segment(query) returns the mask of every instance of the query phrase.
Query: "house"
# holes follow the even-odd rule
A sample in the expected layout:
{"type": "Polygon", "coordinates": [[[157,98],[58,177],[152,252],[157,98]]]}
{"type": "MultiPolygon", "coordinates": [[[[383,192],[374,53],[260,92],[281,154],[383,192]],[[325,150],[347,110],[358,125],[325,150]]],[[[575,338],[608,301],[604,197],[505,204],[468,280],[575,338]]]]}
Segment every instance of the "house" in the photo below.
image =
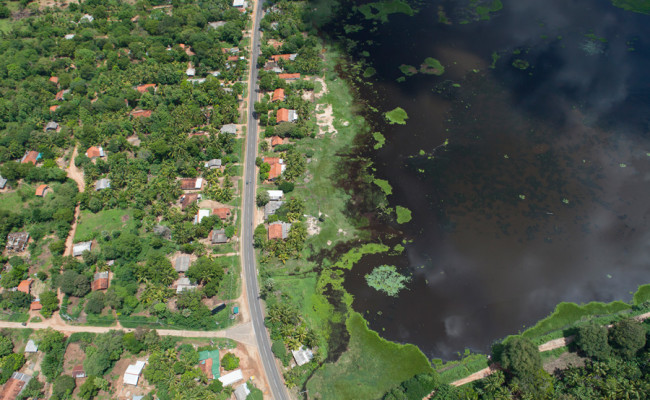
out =
{"type": "Polygon", "coordinates": [[[300,79],[301,75],[300,73],[282,73],[278,75],[279,78],[284,80],[287,81],[292,81],[300,79]]]}
{"type": "Polygon", "coordinates": [[[32,376],[28,375],[18,372],[14,372],[9,379],[3,386],[0,392],[0,400],[13,400],[17,398],[22,392],[32,378],[32,376]]]}
{"type": "Polygon", "coordinates": [[[220,168],[222,165],[222,163],[221,159],[213,159],[206,162],[205,161],[204,167],[209,169],[220,168]]]}
{"type": "Polygon", "coordinates": [[[246,6],[246,1],[244,0],[233,0],[233,7],[238,8],[245,8],[246,6]]]}
{"type": "Polygon", "coordinates": [[[226,124],[225,126],[224,124],[220,130],[221,133],[235,134],[236,136],[237,130],[237,126],[234,124],[226,124]]]}
{"type": "Polygon", "coordinates": [[[55,112],[60,106],[58,105],[54,105],[49,107],[50,112],[55,112]]]}
{"type": "Polygon", "coordinates": [[[190,283],[190,279],[186,277],[179,278],[176,284],[176,293],[180,293],[186,290],[192,290],[196,289],[197,286],[190,283]]]}
{"type": "Polygon", "coordinates": [[[295,110],[291,110],[283,108],[279,108],[277,112],[276,120],[278,123],[283,122],[293,122],[297,121],[298,117],[297,111],[295,110]]]}
{"type": "Polygon", "coordinates": [[[110,180],[107,178],[103,178],[99,180],[98,180],[95,185],[95,190],[97,191],[105,189],[110,188],[110,180]]]}
{"type": "Polygon", "coordinates": [[[239,53],[239,51],[240,51],[238,47],[234,47],[230,48],[222,48],[222,53],[226,54],[227,53],[235,55],[239,53]]]}
{"type": "Polygon", "coordinates": [[[138,361],[134,364],[128,366],[124,374],[123,379],[124,384],[128,384],[130,385],[137,386],[138,381],[141,373],[145,366],[146,362],[144,361],[138,361]]]}
{"type": "Polygon", "coordinates": [[[267,192],[269,196],[270,201],[276,201],[281,200],[281,199],[283,196],[283,191],[281,190],[267,190],[267,192]]]}
{"type": "Polygon", "coordinates": [[[193,68],[190,64],[186,70],[186,72],[185,72],[187,76],[195,76],[195,72],[196,74],[195,68],[193,68]]]}
{"type": "Polygon", "coordinates": [[[280,88],[274,90],[272,97],[272,102],[280,101],[281,102],[285,100],[285,96],[284,89],[280,88]]]}
{"type": "Polygon", "coordinates": [[[288,54],[272,55],[271,58],[273,61],[277,62],[282,59],[282,60],[289,61],[289,60],[292,61],[296,59],[297,55],[297,53],[292,53],[294,54],[288,54]]]}
{"type": "Polygon", "coordinates": [[[267,219],[272,215],[274,215],[277,210],[281,207],[284,202],[279,200],[270,200],[264,207],[264,216],[265,220],[269,220],[267,219]]]}
{"type": "Polygon", "coordinates": [[[215,349],[216,350],[204,351],[199,352],[199,368],[205,373],[209,380],[221,377],[220,376],[219,351],[215,349]]]}
{"type": "Polygon", "coordinates": [[[279,164],[284,164],[284,160],[278,157],[264,157],[263,156],[262,161],[270,165],[279,164]]]}
{"type": "Polygon", "coordinates": [[[133,117],[138,118],[147,118],[151,117],[152,113],[152,111],[150,110],[134,110],[129,114],[133,117]]]}
{"type": "Polygon", "coordinates": [[[189,193],[181,196],[180,203],[181,205],[181,209],[184,210],[194,203],[198,202],[199,194],[197,193],[189,193]]]}
{"type": "Polygon", "coordinates": [[[212,22],[209,22],[208,24],[209,28],[216,29],[225,25],[226,25],[226,21],[216,21],[212,22]]]}
{"type": "Polygon", "coordinates": [[[27,342],[24,352],[25,350],[25,353],[35,353],[38,351],[38,347],[35,342],[31,339],[27,342]]]}
{"type": "Polygon", "coordinates": [[[243,375],[241,369],[238,369],[234,371],[219,378],[218,379],[222,382],[223,386],[228,386],[239,381],[243,380],[243,375]]]}
{"type": "Polygon", "coordinates": [[[136,87],[136,89],[139,93],[143,93],[148,91],[149,88],[153,88],[154,91],[158,90],[157,89],[157,85],[155,84],[144,84],[136,87]]]}
{"type": "Polygon", "coordinates": [[[21,159],[21,163],[24,164],[30,162],[35,165],[36,165],[38,161],[41,157],[41,153],[40,153],[36,151],[27,151],[23,157],[21,159]]]}
{"type": "Polygon", "coordinates": [[[69,40],[73,39],[75,36],[75,34],[66,34],[65,36],[64,34],[64,39],[69,40]]]}
{"type": "Polygon", "coordinates": [[[200,190],[202,189],[203,179],[201,178],[184,178],[180,180],[181,188],[183,190],[200,190]]]}
{"type": "Polygon", "coordinates": [[[7,179],[2,177],[0,174],[0,189],[4,189],[7,183],[7,179]]]}
{"type": "Polygon", "coordinates": [[[239,60],[239,57],[235,55],[232,55],[227,57],[227,61],[230,62],[239,60]]]}
{"type": "Polygon", "coordinates": [[[85,242],[81,242],[73,245],[73,256],[76,257],[78,256],[82,256],[85,251],[91,251],[92,245],[92,241],[87,241],[85,242]]]}
{"type": "Polygon", "coordinates": [[[250,394],[250,390],[245,382],[236,388],[234,392],[236,400],[245,400],[248,396],[250,394]]]}
{"type": "Polygon", "coordinates": [[[90,146],[92,147],[89,147],[85,154],[88,158],[92,159],[100,157],[105,157],[104,149],[100,146],[98,147],[94,146],[90,146]]]}
{"type": "Polygon", "coordinates": [[[191,46],[180,43],[179,46],[188,56],[192,56],[197,55],[191,50],[191,46]]]}
{"type": "Polygon", "coordinates": [[[276,73],[282,73],[283,71],[283,69],[274,61],[269,61],[265,63],[264,68],[265,71],[270,71],[276,73]]]}
{"type": "Polygon", "coordinates": [[[75,378],[85,378],[86,376],[86,374],[84,370],[83,365],[79,364],[74,367],[72,371],[72,377],[75,378]]]}
{"type": "Polygon", "coordinates": [[[222,208],[217,208],[213,209],[213,214],[219,216],[219,217],[222,221],[228,219],[231,215],[231,211],[229,208],[225,207],[220,207],[222,208]]]}
{"type": "Polygon", "coordinates": [[[11,252],[23,252],[29,240],[29,233],[25,232],[16,232],[8,234],[7,238],[6,249],[11,252]]]}
{"type": "Polygon", "coordinates": [[[29,310],[32,311],[40,311],[42,308],[42,304],[41,304],[39,299],[37,299],[31,303],[30,306],[29,310]]]}
{"type": "Polygon", "coordinates": [[[94,274],[94,279],[92,283],[91,284],[91,289],[92,291],[103,290],[108,289],[109,285],[109,274],[108,270],[103,272],[98,272],[94,274]]]}
{"type": "Polygon", "coordinates": [[[47,123],[44,129],[45,132],[50,131],[54,131],[58,130],[59,126],[59,124],[58,123],[54,121],[51,121],[47,123]]]}
{"type": "Polygon", "coordinates": [[[269,225],[268,236],[268,240],[279,239],[287,239],[288,235],[291,228],[291,223],[281,222],[276,222],[269,225]]]}
{"type": "Polygon", "coordinates": [[[211,215],[211,210],[207,209],[200,209],[197,214],[198,215],[195,215],[193,223],[195,224],[199,224],[203,219],[203,218],[208,217],[211,215]]]}
{"type": "Polygon", "coordinates": [[[182,272],[184,273],[188,271],[190,264],[190,255],[184,254],[177,256],[174,263],[174,267],[177,272],[182,272]]]}
{"type": "Polygon", "coordinates": [[[269,171],[269,175],[268,179],[270,180],[274,180],[281,176],[281,174],[285,171],[286,167],[286,165],[278,163],[274,164],[272,164],[270,169],[269,171]]]}
{"type": "Polygon", "coordinates": [[[28,279],[21,281],[18,285],[16,290],[27,294],[30,294],[31,286],[33,282],[33,278],[28,278],[28,279]]]}
{"type": "Polygon", "coordinates": [[[303,345],[300,349],[291,351],[295,360],[297,365],[301,366],[307,363],[312,360],[314,356],[312,351],[304,346],[303,345]]]}
{"type": "Polygon", "coordinates": [[[228,239],[223,228],[218,230],[212,230],[209,235],[209,240],[210,240],[212,244],[219,244],[226,243],[228,239]]]}
{"type": "Polygon", "coordinates": [[[69,89],[65,89],[67,90],[62,90],[56,93],[55,98],[57,100],[61,101],[65,100],[65,95],[71,92],[70,91],[69,89]]]}
{"type": "Polygon", "coordinates": [[[49,191],[50,189],[48,185],[42,184],[39,186],[38,186],[35,192],[35,195],[40,197],[44,197],[49,191]]]}
{"type": "Polygon", "coordinates": [[[51,82],[58,85],[59,79],[58,77],[54,76],[52,77],[50,77],[49,80],[51,82]]]}

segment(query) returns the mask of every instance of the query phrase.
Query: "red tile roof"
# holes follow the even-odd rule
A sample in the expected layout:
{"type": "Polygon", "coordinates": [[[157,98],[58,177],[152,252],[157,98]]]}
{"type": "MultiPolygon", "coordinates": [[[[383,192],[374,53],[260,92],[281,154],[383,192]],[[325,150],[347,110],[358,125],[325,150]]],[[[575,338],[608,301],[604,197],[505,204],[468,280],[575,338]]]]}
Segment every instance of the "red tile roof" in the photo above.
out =
{"type": "Polygon", "coordinates": [[[239,58],[239,56],[238,56],[232,55],[234,56],[229,56],[227,57],[227,61],[237,61],[239,58]]]}
{"type": "Polygon", "coordinates": [[[262,161],[270,165],[278,164],[280,162],[280,158],[278,157],[263,157],[262,161]]]}
{"type": "Polygon", "coordinates": [[[278,145],[284,144],[283,143],[283,139],[278,136],[273,136],[271,139],[271,146],[274,147],[278,145]]]}
{"type": "Polygon", "coordinates": [[[181,184],[181,189],[184,190],[192,190],[196,189],[197,183],[197,178],[184,178],[180,180],[181,184]]]}
{"type": "Polygon", "coordinates": [[[55,112],[60,106],[58,105],[54,105],[49,107],[50,112],[55,112]]]}
{"type": "Polygon", "coordinates": [[[55,76],[49,78],[49,81],[55,84],[58,84],[59,78],[55,76]]]}
{"type": "Polygon", "coordinates": [[[299,73],[282,73],[277,76],[281,79],[290,80],[300,79],[301,74],[299,73]]]}
{"type": "Polygon", "coordinates": [[[273,93],[272,101],[274,102],[277,101],[284,101],[285,97],[284,89],[280,88],[278,89],[276,89],[273,93]]]}
{"type": "Polygon", "coordinates": [[[292,55],[290,54],[282,54],[280,55],[272,55],[271,58],[272,59],[277,62],[278,61],[281,59],[288,60],[290,60],[292,55]]]}
{"type": "Polygon", "coordinates": [[[25,164],[26,163],[30,162],[36,165],[39,153],[36,151],[29,151],[22,160],[21,163],[25,164]]]}
{"type": "Polygon", "coordinates": [[[180,45],[179,43],[179,48],[180,46],[182,50],[183,49],[188,56],[193,56],[196,54],[191,50],[191,46],[187,45],[181,43],[180,45]]]}
{"type": "Polygon", "coordinates": [[[24,293],[29,294],[30,292],[31,285],[33,281],[34,280],[30,278],[20,282],[17,288],[17,290],[24,293]]]}
{"type": "Polygon", "coordinates": [[[268,238],[269,240],[278,239],[282,239],[282,225],[280,224],[273,224],[269,226],[268,234],[268,238]]]}
{"type": "Polygon", "coordinates": [[[65,91],[64,90],[60,90],[62,91],[57,92],[55,96],[55,99],[58,100],[63,100],[64,98],[65,91]]]}
{"type": "Polygon", "coordinates": [[[152,111],[150,110],[133,110],[130,114],[131,116],[136,117],[142,117],[146,118],[151,117],[152,113],[152,111]]]}
{"type": "Polygon", "coordinates": [[[101,290],[107,289],[109,286],[109,278],[101,278],[94,280],[91,284],[91,289],[92,291],[101,290]]]}
{"type": "Polygon", "coordinates": [[[38,311],[42,309],[42,305],[41,305],[40,301],[35,301],[30,304],[30,311],[38,311]]]}
{"type": "Polygon", "coordinates": [[[149,88],[154,88],[154,92],[156,89],[156,84],[144,84],[136,87],[136,90],[141,93],[147,92],[149,88]]]}
{"type": "Polygon", "coordinates": [[[276,49],[283,45],[284,43],[275,39],[269,39],[267,43],[276,49]]]}
{"type": "Polygon", "coordinates": [[[208,378],[209,379],[213,379],[212,368],[213,364],[213,360],[212,358],[208,358],[205,360],[203,360],[199,362],[199,366],[201,370],[205,373],[208,378]]]}
{"type": "Polygon", "coordinates": [[[281,122],[289,122],[289,110],[284,108],[280,108],[277,112],[276,120],[278,123],[281,122]]]}
{"type": "Polygon", "coordinates": [[[48,189],[49,189],[49,186],[42,184],[36,189],[35,194],[36,196],[43,197],[48,189]]]}
{"type": "Polygon", "coordinates": [[[229,208],[223,207],[221,208],[217,208],[213,209],[213,214],[218,215],[220,219],[224,220],[231,216],[231,211],[229,208]]]}
{"type": "Polygon", "coordinates": [[[270,180],[275,179],[281,175],[282,171],[282,165],[278,163],[274,163],[276,164],[272,164],[269,173],[269,178],[270,180]]]}
{"type": "Polygon", "coordinates": [[[0,392],[0,400],[12,400],[16,399],[25,385],[25,382],[21,380],[11,377],[5,384],[0,392]]]}
{"type": "Polygon", "coordinates": [[[89,158],[93,158],[100,157],[101,155],[100,149],[95,146],[90,146],[86,152],[86,156],[89,158]]]}
{"type": "Polygon", "coordinates": [[[181,205],[181,209],[184,210],[196,201],[198,197],[198,193],[189,193],[182,196],[181,205]]]}

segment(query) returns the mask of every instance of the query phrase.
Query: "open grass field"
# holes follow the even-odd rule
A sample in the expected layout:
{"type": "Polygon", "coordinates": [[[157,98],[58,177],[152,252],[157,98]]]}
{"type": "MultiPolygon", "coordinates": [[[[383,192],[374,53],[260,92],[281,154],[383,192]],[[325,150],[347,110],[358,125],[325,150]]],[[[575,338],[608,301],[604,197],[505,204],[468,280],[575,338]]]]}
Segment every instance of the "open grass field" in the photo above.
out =
{"type": "Polygon", "coordinates": [[[401,345],[387,341],[379,337],[377,333],[370,330],[361,315],[353,312],[346,322],[347,329],[350,335],[350,341],[348,349],[340,358],[336,364],[327,364],[315,373],[314,377],[309,381],[307,387],[311,397],[317,398],[342,400],[349,399],[374,399],[381,398],[386,391],[405,380],[417,374],[433,371],[426,357],[414,345],[401,345]]]}
{"type": "Polygon", "coordinates": [[[111,232],[118,230],[122,230],[129,229],[135,225],[131,210],[112,209],[101,211],[95,214],[86,210],[82,211],[79,220],[74,240],[76,242],[92,240],[98,236],[102,231],[111,232]]]}
{"type": "Polygon", "coordinates": [[[241,266],[239,256],[225,256],[218,259],[223,262],[224,262],[229,272],[224,277],[221,283],[217,297],[223,300],[230,300],[238,298],[241,293],[241,282],[240,278],[241,266]]]}

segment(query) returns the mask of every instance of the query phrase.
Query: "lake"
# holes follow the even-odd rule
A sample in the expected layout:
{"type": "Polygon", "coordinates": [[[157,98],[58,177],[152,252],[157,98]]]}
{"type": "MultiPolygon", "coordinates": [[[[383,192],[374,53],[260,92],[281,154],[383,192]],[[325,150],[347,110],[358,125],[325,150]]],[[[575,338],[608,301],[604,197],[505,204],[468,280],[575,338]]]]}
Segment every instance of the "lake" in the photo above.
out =
{"type": "Polygon", "coordinates": [[[394,190],[388,202],[411,209],[413,220],[405,224],[376,229],[374,237],[387,243],[405,242],[403,255],[368,255],[347,275],[345,286],[355,297],[353,308],[363,313],[373,329],[389,340],[416,344],[428,357],[454,358],[466,348],[487,352],[494,341],[524,329],[550,313],[558,302],[629,300],[639,284],[650,283],[650,137],[650,50],[650,16],[622,10],[604,0],[504,0],[501,10],[496,2],[441,1],[412,4],[416,14],[392,13],[386,22],[366,19],[359,13],[341,18],[328,28],[330,34],[340,33],[357,44],[350,52],[352,60],[363,60],[377,72],[364,80],[372,84],[358,87],[360,102],[380,110],[362,112],[374,129],[387,137],[382,148],[360,147],[360,154],[373,159],[377,178],[387,179],[394,190]],[[367,287],[364,275],[380,264],[395,265],[412,279],[396,299],[367,287]],[[382,113],[401,106],[408,114],[407,125],[389,125],[382,113]],[[421,66],[427,57],[438,59],[445,69],[442,75],[426,74],[432,70],[421,66]],[[399,238],[385,237],[388,228],[401,230],[399,238]]]}

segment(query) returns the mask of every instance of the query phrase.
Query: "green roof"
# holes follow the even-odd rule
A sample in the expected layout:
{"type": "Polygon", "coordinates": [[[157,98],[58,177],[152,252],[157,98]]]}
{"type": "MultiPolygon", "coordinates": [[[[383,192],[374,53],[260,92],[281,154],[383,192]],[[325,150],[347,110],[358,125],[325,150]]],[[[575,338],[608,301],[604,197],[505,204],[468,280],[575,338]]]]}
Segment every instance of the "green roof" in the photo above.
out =
{"type": "Polygon", "coordinates": [[[199,352],[199,362],[209,359],[212,359],[212,371],[213,379],[216,379],[220,377],[219,351],[215,349],[216,350],[204,351],[199,352]]]}

